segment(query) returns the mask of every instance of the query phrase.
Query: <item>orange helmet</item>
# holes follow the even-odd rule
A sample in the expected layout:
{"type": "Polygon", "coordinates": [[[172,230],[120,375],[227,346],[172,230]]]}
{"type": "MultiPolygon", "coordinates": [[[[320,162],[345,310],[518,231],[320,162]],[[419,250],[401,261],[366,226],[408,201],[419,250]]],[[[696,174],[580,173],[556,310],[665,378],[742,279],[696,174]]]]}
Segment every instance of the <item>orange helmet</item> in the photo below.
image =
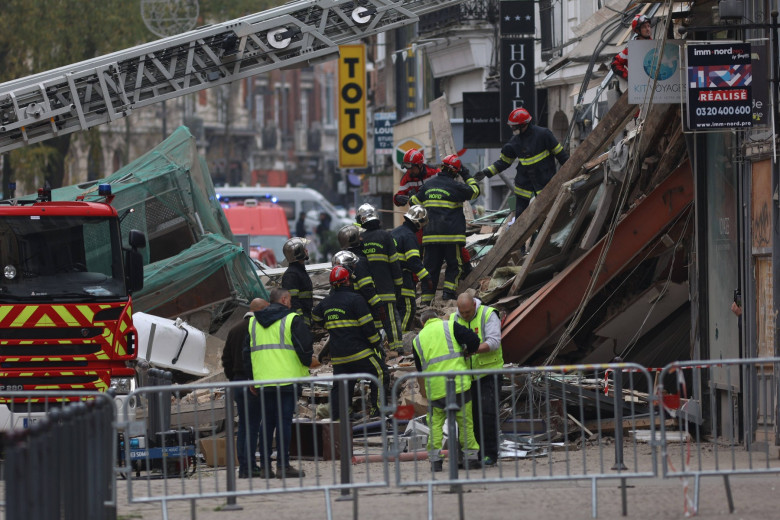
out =
{"type": "Polygon", "coordinates": [[[511,112],[508,119],[508,123],[510,126],[521,125],[526,124],[531,122],[532,118],[529,112],[524,108],[517,108],[511,112]]]}
{"type": "Polygon", "coordinates": [[[420,166],[424,163],[424,154],[417,149],[413,148],[407,151],[404,155],[403,160],[403,168],[408,169],[415,165],[420,166]]]}
{"type": "Polygon", "coordinates": [[[345,267],[341,265],[338,265],[332,268],[329,278],[330,285],[335,286],[349,285],[350,281],[350,274],[349,270],[345,267]]]}

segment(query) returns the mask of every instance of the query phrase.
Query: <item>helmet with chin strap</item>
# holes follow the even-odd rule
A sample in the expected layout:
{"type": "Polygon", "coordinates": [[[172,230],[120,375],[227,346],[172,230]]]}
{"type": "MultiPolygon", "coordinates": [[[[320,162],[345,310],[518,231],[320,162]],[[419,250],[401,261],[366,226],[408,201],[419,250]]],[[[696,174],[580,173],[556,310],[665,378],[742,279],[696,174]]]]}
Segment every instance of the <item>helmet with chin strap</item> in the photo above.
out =
{"type": "Polygon", "coordinates": [[[635,16],[633,20],[631,25],[632,29],[635,33],[640,34],[641,26],[646,23],[650,24],[650,19],[643,14],[640,14],[635,16]]]}
{"type": "Polygon", "coordinates": [[[404,169],[409,169],[413,166],[421,166],[424,162],[424,156],[422,152],[415,148],[412,148],[405,152],[403,159],[403,165],[404,169]]]}
{"type": "Polygon", "coordinates": [[[352,251],[338,251],[332,258],[332,266],[342,266],[348,268],[349,270],[353,270],[358,261],[358,257],[352,251]]]}
{"type": "Polygon", "coordinates": [[[307,260],[309,259],[307,248],[308,240],[300,237],[295,237],[286,241],[283,247],[283,253],[288,263],[307,260]]]}
{"type": "Polygon", "coordinates": [[[428,217],[427,210],[421,205],[414,205],[405,213],[404,218],[416,226],[418,230],[423,228],[428,222],[428,217]]]}
{"type": "Polygon", "coordinates": [[[339,265],[332,268],[329,278],[330,285],[335,286],[333,287],[348,285],[350,284],[350,273],[348,269],[340,265],[339,265]]]}
{"type": "Polygon", "coordinates": [[[531,122],[532,118],[530,114],[527,109],[521,107],[513,110],[510,114],[508,118],[508,125],[513,126],[517,126],[529,123],[531,122]]]}
{"type": "Polygon", "coordinates": [[[369,222],[374,220],[378,221],[379,217],[375,207],[370,204],[363,204],[358,208],[357,212],[357,216],[360,223],[364,225],[369,222]]]}
{"type": "Polygon", "coordinates": [[[361,244],[361,234],[363,229],[351,224],[345,226],[340,229],[337,236],[339,243],[342,248],[348,248],[359,247],[361,244]]]}

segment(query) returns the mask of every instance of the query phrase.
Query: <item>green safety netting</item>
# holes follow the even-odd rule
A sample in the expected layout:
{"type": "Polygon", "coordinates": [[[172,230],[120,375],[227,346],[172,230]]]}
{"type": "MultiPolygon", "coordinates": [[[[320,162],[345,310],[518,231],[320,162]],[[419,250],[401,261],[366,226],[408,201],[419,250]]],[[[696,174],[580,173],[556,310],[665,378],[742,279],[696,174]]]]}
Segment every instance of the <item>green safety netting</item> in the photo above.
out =
{"type": "MultiPolygon", "coordinates": [[[[252,263],[235,240],[225,216],[217,200],[209,172],[204,160],[198,155],[195,140],[186,127],[180,127],[155,148],[106,178],[52,190],[52,200],[75,200],[82,195],[86,201],[96,198],[99,184],[111,184],[114,197],[112,204],[122,217],[122,235],[126,241],[130,229],[140,229],[147,236],[147,247],[143,250],[145,269],[144,289],[134,294],[135,310],[148,312],[176,299],[181,294],[196,287],[221,269],[226,269],[230,286],[229,291],[237,300],[248,301],[256,297],[269,297],[252,263]]],[[[208,302],[209,294],[199,294],[201,302],[208,302]]],[[[214,294],[213,301],[224,300],[224,295],[214,294]]]]}

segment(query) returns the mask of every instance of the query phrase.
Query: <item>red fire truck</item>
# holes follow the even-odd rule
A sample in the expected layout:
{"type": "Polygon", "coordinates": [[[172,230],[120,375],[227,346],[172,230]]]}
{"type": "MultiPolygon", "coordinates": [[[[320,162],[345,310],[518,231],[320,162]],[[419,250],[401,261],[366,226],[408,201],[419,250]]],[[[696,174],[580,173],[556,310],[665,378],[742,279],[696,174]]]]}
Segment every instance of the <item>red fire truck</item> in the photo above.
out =
{"type": "MultiPolygon", "coordinates": [[[[125,362],[136,358],[137,337],[132,322],[132,292],[143,287],[143,263],[139,249],[146,245],[144,233],[132,229],[126,237],[120,235],[120,217],[111,205],[110,185],[101,185],[99,192],[100,201],[52,202],[49,190],[40,190],[36,201],[1,201],[0,206],[0,258],[3,273],[0,286],[0,391],[56,390],[61,391],[103,391],[114,387],[119,394],[129,392],[136,371],[125,362]]],[[[42,399],[24,400],[2,399],[0,403],[0,431],[24,425],[16,423],[29,420],[31,412],[42,411],[47,404],[42,399]]]]}

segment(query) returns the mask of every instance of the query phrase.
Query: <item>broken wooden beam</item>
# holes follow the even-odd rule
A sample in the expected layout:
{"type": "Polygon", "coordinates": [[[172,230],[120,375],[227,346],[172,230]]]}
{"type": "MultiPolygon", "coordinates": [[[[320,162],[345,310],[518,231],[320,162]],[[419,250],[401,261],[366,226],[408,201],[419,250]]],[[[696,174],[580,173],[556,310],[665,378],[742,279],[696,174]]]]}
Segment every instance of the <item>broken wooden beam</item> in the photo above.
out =
{"type": "Polygon", "coordinates": [[[630,263],[658,234],[671,225],[693,200],[693,181],[690,163],[686,162],[628,212],[624,215],[615,230],[614,236],[605,236],[591,249],[554,278],[505,318],[502,334],[503,353],[505,362],[523,363],[557,332],[561,329],[576,311],[582,301],[592,277],[596,277],[592,295],[597,293],[609,281],[622,272],[630,263]],[[603,263],[599,264],[603,247],[609,247],[603,263]]]}
{"type": "Polygon", "coordinates": [[[629,105],[627,92],[621,97],[589,135],[572,153],[569,159],[559,170],[547,185],[537,196],[534,201],[506,231],[499,238],[496,244],[491,250],[473,269],[460,285],[460,291],[477,286],[481,278],[488,277],[498,267],[505,264],[508,257],[520,244],[524,243],[541,224],[557,196],[563,184],[580,174],[582,165],[604,150],[618,132],[622,131],[628,121],[636,111],[636,105],[629,105]]]}

